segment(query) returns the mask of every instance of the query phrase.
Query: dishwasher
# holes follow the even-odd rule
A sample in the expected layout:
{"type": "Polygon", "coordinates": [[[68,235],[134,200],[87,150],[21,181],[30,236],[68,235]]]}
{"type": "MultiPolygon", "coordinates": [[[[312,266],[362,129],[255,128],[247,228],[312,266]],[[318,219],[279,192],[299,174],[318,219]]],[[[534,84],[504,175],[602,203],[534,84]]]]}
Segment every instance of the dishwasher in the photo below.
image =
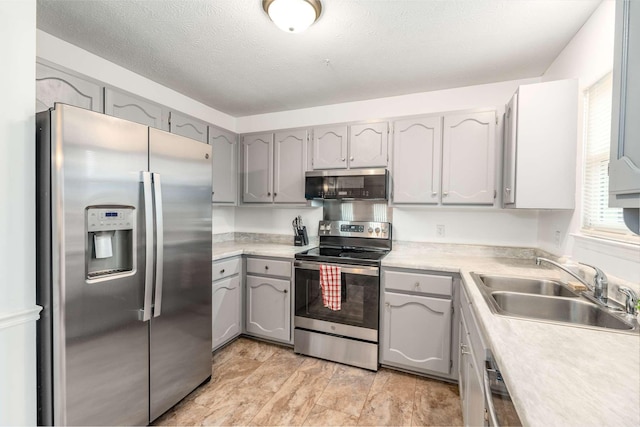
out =
{"type": "Polygon", "coordinates": [[[486,407],[485,416],[486,425],[493,427],[504,426],[523,426],[512,401],[500,370],[491,352],[487,350],[487,356],[485,364],[484,379],[485,409],[486,407]]]}

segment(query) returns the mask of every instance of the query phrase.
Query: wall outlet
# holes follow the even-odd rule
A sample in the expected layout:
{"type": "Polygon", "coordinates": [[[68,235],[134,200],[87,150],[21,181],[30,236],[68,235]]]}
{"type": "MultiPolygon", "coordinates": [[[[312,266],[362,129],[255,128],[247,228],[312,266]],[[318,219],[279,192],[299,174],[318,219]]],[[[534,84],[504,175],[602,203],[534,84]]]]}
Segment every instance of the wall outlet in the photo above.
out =
{"type": "Polygon", "coordinates": [[[441,225],[436,225],[436,233],[437,237],[445,237],[445,225],[439,224],[441,225]]]}
{"type": "Polygon", "coordinates": [[[561,232],[560,230],[556,230],[554,234],[554,242],[556,247],[559,248],[561,243],[561,232]]]}

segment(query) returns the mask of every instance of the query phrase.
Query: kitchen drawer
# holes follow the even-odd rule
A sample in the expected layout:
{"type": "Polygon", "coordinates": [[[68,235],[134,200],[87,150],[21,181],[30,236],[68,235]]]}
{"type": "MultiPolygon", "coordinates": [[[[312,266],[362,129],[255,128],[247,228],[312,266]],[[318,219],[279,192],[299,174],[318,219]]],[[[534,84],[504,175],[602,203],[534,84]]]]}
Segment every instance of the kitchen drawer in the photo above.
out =
{"type": "Polygon", "coordinates": [[[282,261],[258,258],[247,258],[247,274],[257,274],[282,277],[291,277],[291,273],[292,265],[290,261],[282,261]]]}
{"type": "Polygon", "coordinates": [[[453,278],[450,276],[445,276],[392,271],[383,271],[383,277],[385,290],[392,290],[412,292],[420,294],[425,294],[452,297],[453,278]]]}
{"type": "Polygon", "coordinates": [[[222,279],[240,273],[241,265],[241,260],[239,256],[234,258],[224,259],[213,262],[212,267],[212,280],[214,281],[222,279]]]}

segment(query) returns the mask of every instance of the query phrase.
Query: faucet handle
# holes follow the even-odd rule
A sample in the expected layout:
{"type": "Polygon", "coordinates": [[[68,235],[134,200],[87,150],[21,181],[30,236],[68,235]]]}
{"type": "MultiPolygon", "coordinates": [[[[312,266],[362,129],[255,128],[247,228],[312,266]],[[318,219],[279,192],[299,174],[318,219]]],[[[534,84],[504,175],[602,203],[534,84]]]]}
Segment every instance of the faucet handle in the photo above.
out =
{"type": "Polygon", "coordinates": [[[630,288],[621,286],[618,289],[619,292],[626,296],[626,301],[625,306],[627,314],[635,315],[637,310],[636,305],[638,301],[638,297],[636,293],[630,288]]]}
{"type": "Polygon", "coordinates": [[[608,279],[605,273],[599,268],[595,266],[584,263],[578,263],[580,264],[591,268],[595,270],[594,282],[597,284],[606,286],[608,283],[608,279]]]}

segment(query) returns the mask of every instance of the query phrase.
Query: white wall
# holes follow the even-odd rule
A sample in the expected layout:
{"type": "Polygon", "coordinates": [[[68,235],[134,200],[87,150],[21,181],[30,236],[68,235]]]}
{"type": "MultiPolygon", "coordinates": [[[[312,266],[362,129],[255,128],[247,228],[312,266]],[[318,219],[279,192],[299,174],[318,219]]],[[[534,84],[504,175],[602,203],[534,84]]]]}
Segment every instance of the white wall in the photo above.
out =
{"type": "Polygon", "coordinates": [[[571,78],[578,78],[580,90],[579,101],[577,156],[576,187],[576,209],[572,212],[540,212],[538,228],[538,244],[540,248],[561,255],[572,257],[575,261],[593,263],[612,275],[628,281],[640,282],[640,248],[624,244],[609,243],[600,239],[595,239],[581,235],[583,164],[583,91],[610,71],[613,65],[613,57],[615,9],[615,1],[605,0],[551,65],[543,76],[543,81],[571,78]],[[556,231],[560,231],[562,243],[559,248],[554,244],[556,231]]]}
{"type": "MultiPolygon", "coordinates": [[[[540,82],[536,78],[420,93],[310,108],[237,118],[237,128],[240,133],[315,125],[386,118],[488,107],[497,108],[500,116],[505,105],[520,84],[540,82]]],[[[395,240],[432,241],[452,243],[490,244],[516,246],[536,246],[538,220],[536,212],[508,212],[497,209],[467,208],[456,209],[446,208],[394,208],[393,219],[395,240]],[[437,224],[445,225],[445,238],[435,236],[437,224]]],[[[236,230],[266,233],[291,233],[289,225],[294,213],[286,209],[271,213],[268,208],[260,209],[241,207],[236,210],[236,230]]],[[[317,234],[317,219],[313,222],[305,221],[309,225],[313,225],[313,234],[317,234]]],[[[321,214],[312,213],[307,216],[321,218],[321,214]]],[[[501,171],[499,167],[497,182],[501,181],[501,171]]],[[[501,125],[498,126],[498,139],[501,133],[501,125]]]]}
{"type": "Polygon", "coordinates": [[[228,233],[236,231],[235,228],[235,207],[222,207],[214,205],[212,209],[212,222],[213,234],[219,234],[228,233]]]}
{"type": "Polygon", "coordinates": [[[36,0],[5,0],[0,2],[0,37],[4,42],[0,72],[0,91],[2,98],[0,105],[0,380],[0,425],[36,425],[36,344],[35,327],[39,309],[35,304],[35,87],[35,52],[36,0]]]}
{"type": "Polygon", "coordinates": [[[539,82],[540,78],[533,78],[443,90],[337,104],[251,116],[238,117],[236,123],[238,133],[244,133],[345,122],[358,121],[459,110],[499,106],[503,107],[513,94],[518,85],[539,82]]]}
{"type": "Polygon", "coordinates": [[[236,126],[235,118],[198,102],[179,93],[91,53],[37,29],[37,49],[36,53],[38,57],[116,87],[135,94],[220,127],[234,131],[236,126]]]}
{"type": "Polygon", "coordinates": [[[304,224],[307,228],[309,236],[317,236],[318,232],[318,223],[322,218],[323,213],[321,208],[298,208],[245,207],[241,208],[237,208],[235,218],[236,232],[260,233],[279,234],[287,234],[293,236],[292,222],[295,217],[301,215],[304,224]]]}

